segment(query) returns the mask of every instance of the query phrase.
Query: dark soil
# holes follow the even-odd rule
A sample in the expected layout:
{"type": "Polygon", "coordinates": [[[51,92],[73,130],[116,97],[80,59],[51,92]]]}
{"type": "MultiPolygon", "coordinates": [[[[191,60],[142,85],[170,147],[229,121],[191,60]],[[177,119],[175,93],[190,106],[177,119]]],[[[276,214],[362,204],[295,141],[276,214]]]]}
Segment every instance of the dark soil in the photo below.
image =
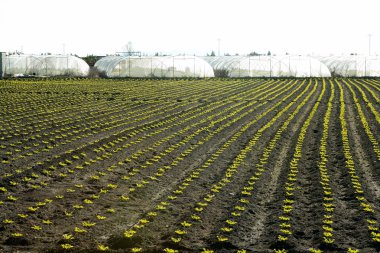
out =
{"type": "Polygon", "coordinates": [[[367,252],[378,252],[380,248],[372,239],[367,224],[368,217],[377,222],[374,226],[380,229],[380,163],[375,149],[360,119],[358,108],[348,87],[343,81],[349,81],[358,99],[370,129],[378,142],[380,127],[368,103],[372,103],[379,114],[379,80],[329,79],[265,79],[151,80],[58,79],[50,80],[0,80],[0,204],[0,252],[100,252],[102,248],[112,252],[162,252],[170,249],[185,252],[200,252],[205,249],[221,252],[236,252],[244,249],[248,252],[271,252],[275,249],[284,249],[290,252],[306,252],[312,249],[320,249],[324,252],[347,252],[349,248],[367,252]],[[327,165],[335,208],[333,214],[334,244],[326,245],[323,241],[324,206],[319,167],[323,122],[331,92],[331,84],[335,89],[327,141],[328,160],[327,165]],[[319,106],[307,129],[298,166],[291,216],[291,234],[286,244],[278,240],[280,220],[286,195],[285,186],[301,128],[317,102],[319,106]],[[364,191],[364,195],[375,211],[370,215],[363,211],[352,184],[343,150],[338,81],[343,87],[349,141],[357,175],[364,191]],[[280,129],[280,137],[269,153],[267,161],[260,171],[258,165],[280,129]],[[298,111],[283,129],[285,123],[298,107],[298,111]],[[323,81],[327,86],[320,101],[323,81]],[[366,93],[367,102],[359,91],[358,86],[366,93]],[[225,220],[233,220],[236,224],[229,226],[225,220]],[[127,231],[135,231],[132,236],[124,236],[127,231]],[[230,232],[223,231],[227,226],[232,228],[230,232]],[[249,180],[256,176],[254,184],[249,180]],[[220,240],[224,235],[228,240],[220,240]],[[249,189],[250,195],[244,194],[249,189]]]}

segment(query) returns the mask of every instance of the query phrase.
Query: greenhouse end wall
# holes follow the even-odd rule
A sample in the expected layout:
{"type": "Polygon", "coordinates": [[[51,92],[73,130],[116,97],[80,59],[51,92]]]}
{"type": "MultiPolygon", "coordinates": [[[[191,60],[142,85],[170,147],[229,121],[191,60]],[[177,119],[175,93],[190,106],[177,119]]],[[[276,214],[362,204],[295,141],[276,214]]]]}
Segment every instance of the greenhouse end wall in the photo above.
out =
{"type": "Polygon", "coordinates": [[[0,53],[0,78],[1,80],[4,76],[4,71],[5,73],[4,69],[3,62],[5,58],[5,53],[1,52],[0,53]]]}

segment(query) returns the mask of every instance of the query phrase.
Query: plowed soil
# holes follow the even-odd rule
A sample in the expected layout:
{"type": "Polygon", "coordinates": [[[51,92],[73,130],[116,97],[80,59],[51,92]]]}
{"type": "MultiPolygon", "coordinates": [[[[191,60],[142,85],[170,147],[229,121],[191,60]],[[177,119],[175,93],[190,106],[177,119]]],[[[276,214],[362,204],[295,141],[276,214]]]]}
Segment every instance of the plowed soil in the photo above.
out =
{"type": "Polygon", "coordinates": [[[66,79],[0,80],[0,251],[7,252],[257,252],[346,252],[357,249],[361,252],[380,252],[380,102],[380,79],[259,79],[180,79],[176,80],[118,79],[66,79]],[[343,124],[346,124],[349,150],[344,145],[343,124]],[[324,129],[326,137],[326,159],[322,158],[324,129]],[[325,162],[327,177],[322,177],[321,160],[325,162]],[[292,169],[293,160],[297,158],[296,173],[292,169]],[[328,110],[332,111],[330,117],[325,117],[328,110]],[[353,163],[348,162],[351,154],[353,163]]]}

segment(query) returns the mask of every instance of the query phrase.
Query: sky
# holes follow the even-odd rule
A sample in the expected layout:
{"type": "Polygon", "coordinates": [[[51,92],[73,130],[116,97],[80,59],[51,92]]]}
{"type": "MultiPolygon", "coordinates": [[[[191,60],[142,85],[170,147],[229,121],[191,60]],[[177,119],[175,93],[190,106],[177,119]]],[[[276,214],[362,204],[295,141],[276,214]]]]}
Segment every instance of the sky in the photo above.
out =
{"type": "Polygon", "coordinates": [[[151,55],[157,52],[163,54],[176,54],[205,55],[213,52],[222,55],[227,53],[245,55],[251,52],[280,54],[313,55],[338,55],[354,53],[372,55],[380,54],[380,0],[374,0],[202,0],[1,0],[0,11],[0,51],[9,52],[19,51],[32,54],[49,53],[57,54],[70,53],[84,56],[92,54],[103,55],[124,51],[129,43],[134,51],[140,51],[144,54],[151,55]]]}

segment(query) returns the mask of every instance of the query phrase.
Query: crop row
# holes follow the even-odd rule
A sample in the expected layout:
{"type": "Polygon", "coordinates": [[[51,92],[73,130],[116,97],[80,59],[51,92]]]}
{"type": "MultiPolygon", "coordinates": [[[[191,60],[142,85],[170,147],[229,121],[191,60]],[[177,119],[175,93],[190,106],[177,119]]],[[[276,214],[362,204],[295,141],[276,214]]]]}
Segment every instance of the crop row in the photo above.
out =
{"type": "Polygon", "coordinates": [[[379,221],[380,217],[378,167],[380,161],[379,136],[380,125],[379,82],[375,79],[265,79],[143,80],[63,79],[5,80],[0,82],[0,95],[4,97],[0,102],[0,202],[1,214],[0,249],[6,251],[18,250],[25,251],[113,251],[140,252],[151,251],[168,252],[191,251],[214,252],[240,252],[272,250],[276,252],[308,251],[313,252],[336,251],[359,252],[360,247],[375,251],[380,249],[379,221]]]}

